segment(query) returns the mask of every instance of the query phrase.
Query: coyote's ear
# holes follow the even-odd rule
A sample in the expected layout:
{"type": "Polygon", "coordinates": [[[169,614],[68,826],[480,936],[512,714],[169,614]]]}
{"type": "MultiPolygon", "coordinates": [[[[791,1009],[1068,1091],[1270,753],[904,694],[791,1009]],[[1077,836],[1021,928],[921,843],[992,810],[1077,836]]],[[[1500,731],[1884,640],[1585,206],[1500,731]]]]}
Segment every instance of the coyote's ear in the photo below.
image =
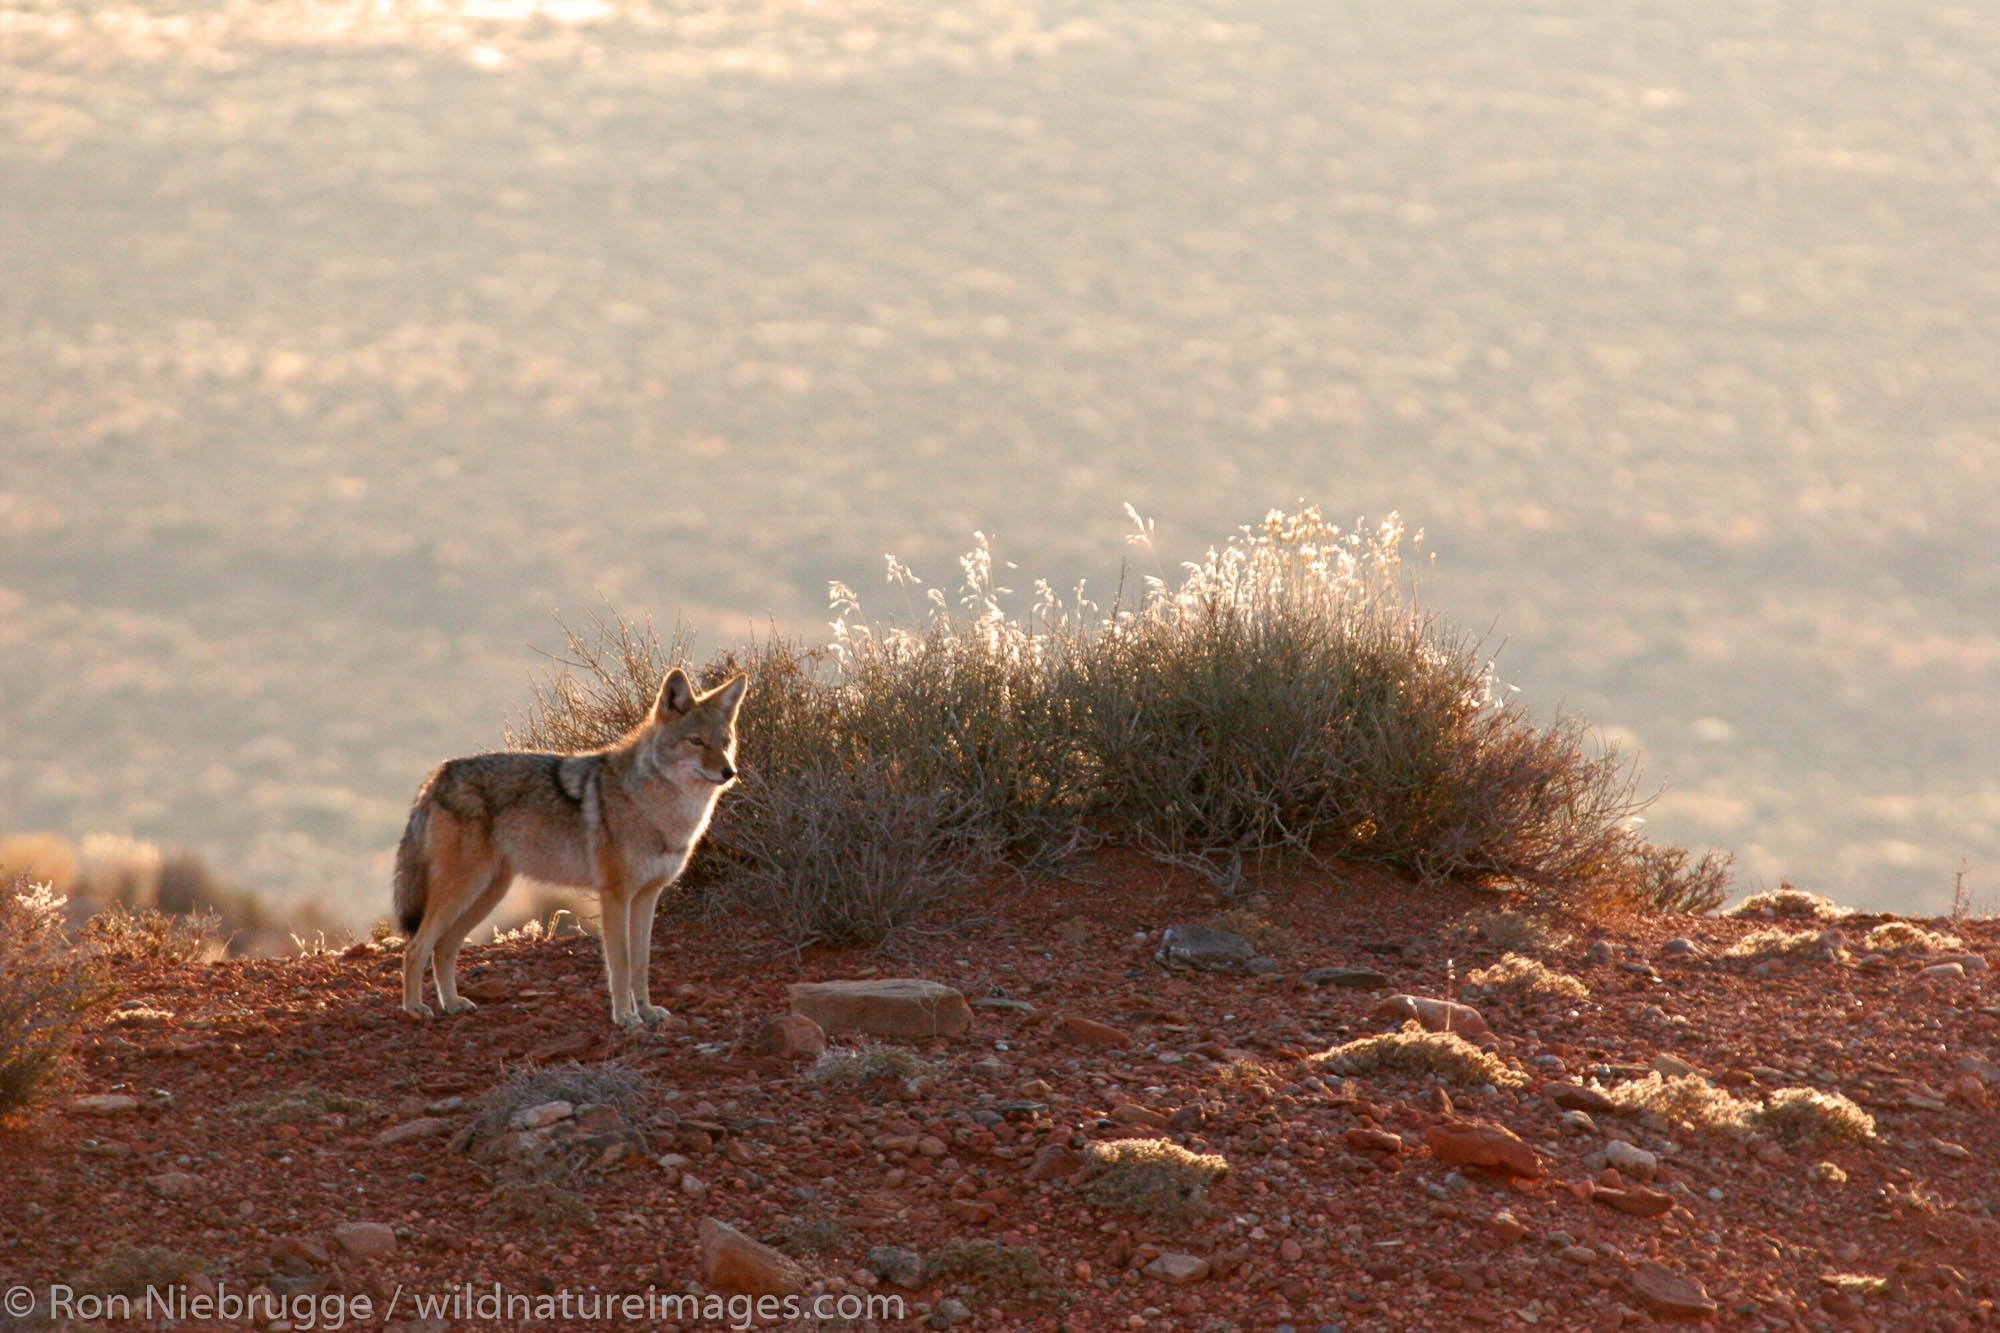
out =
{"type": "Polygon", "coordinates": [[[714,691],[707,697],[716,700],[733,718],[746,691],[748,682],[747,675],[739,674],[714,691]]]}
{"type": "Polygon", "coordinates": [[[673,667],[662,681],[653,709],[653,715],[656,720],[663,720],[687,714],[695,703],[692,686],[685,672],[680,667],[673,667]]]}

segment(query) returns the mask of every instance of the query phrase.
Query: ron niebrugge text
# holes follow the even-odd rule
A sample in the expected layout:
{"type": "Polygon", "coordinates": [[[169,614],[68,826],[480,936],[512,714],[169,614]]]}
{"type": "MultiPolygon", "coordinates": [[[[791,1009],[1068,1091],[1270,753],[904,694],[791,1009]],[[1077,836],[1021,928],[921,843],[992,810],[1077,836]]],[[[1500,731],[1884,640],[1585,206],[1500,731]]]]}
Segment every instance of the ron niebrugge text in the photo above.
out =
{"type": "Polygon", "coordinates": [[[238,1292],[223,1284],[199,1290],[184,1286],[149,1287],[140,1295],[81,1292],[61,1283],[47,1286],[45,1307],[27,1286],[14,1286],[5,1294],[6,1313],[25,1316],[41,1306],[49,1318],[104,1322],[139,1320],[168,1324],[191,1322],[260,1325],[283,1320],[299,1333],[331,1333],[352,1326],[404,1317],[425,1320],[511,1320],[544,1323],[615,1323],[676,1321],[748,1329],[760,1323],[814,1319],[903,1319],[906,1307],[902,1296],[869,1294],[782,1296],[645,1291],[624,1293],[598,1291],[533,1293],[510,1291],[501,1285],[468,1283],[421,1292],[399,1286],[384,1305],[365,1294],[334,1293],[278,1295],[263,1287],[238,1292]]]}

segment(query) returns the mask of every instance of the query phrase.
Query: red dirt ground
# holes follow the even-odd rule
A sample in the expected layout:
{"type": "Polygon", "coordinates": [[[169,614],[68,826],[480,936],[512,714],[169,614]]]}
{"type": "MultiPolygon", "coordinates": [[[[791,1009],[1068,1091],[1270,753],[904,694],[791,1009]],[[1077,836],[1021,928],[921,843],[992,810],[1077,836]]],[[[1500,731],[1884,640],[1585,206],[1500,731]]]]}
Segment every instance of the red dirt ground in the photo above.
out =
{"type": "MultiPolygon", "coordinates": [[[[585,1315],[593,1296],[704,1291],[696,1228],[713,1216],[769,1241],[817,1218],[830,1249],[798,1252],[826,1295],[901,1294],[906,1316],[793,1327],[1028,1329],[1403,1330],[1647,1328],[1663,1319],[1634,1286],[1648,1262],[1702,1284],[1720,1328],[1924,1330],[2000,1325],[2000,1166],[1995,1157],[2000,1001],[1993,978],[1923,979],[1924,958],[1753,961],[1722,957],[1731,942],[1771,924],[1705,917],[1638,920],[1537,953],[1589,985],[1590,999],[1541,1009],[1487,999],[1492,1050],[1529,1078],[1523,1090],[1449,1089],[1453,1115],[1502,1124],[1539,1152],[1547,1173],[1521,1182],[1438,1161],[1423,1136],[1448,1110],[1436,1084],[1418,1076],[1325,1074],[1304,1057],[1394,1025],[1368,1015],[1389,991],[1441,997],[1501,951],[1453,932],[1496,902],[1468,891],[1416,889],[1363,869],[1262,883],[1252,926],[1281,970],[1253,978],[1165,971],[1151,960],[1162,926],[1214,917],[1221,905],[1198,880],[1125,857],[1105,857],[1084,882],[993,889],[952,929],[908,934],[891,953],[784,952],[757,924],[664,920],[656,936],[655,997],[676,1013],[659,1032],[628,1036],[609,1025],[597,943],[579,938],[467,948],[460,974],[479,1011],[422,1025],[397,1012],[399,957],[391,950],[193,966],[127,962],[116,972],[124,1011],[86,1038],[72,1085],[48,1108],[0,1124],[0,1286],[9,1287],[0,1327],[284,1327],[244,1316],[149,1320],[146,1308],[49,1303],[140,1246],[161,1246],[199,1261],[192,1294],[318,1290],[290,1327],[724,1327],[744,1320],[585,1315]],[[576,1180],[596,1220],[567,1226],[508,1221],[492,1202],[496,1167],[451,1145],[485,1091],[525,1064],[609,1059],[644,1075],[646,1153],[576,1180]],[[757,1025],[788,1010],[785,983],[869,975],[921,977],[1031,1003],[1034,1013],[979,1008],[969,1037],[918,1044],[932,1072],[915,1082],[809,1083],[807,1061],[759,1053],[757,1025]],[[1610,1113],[1568,1125],[1541,1085],[1632,1078],[1664,1052],[1751,1100],[1788,1085],[1842,1092],[1876,1117],[1876,1141],[1787,1147],[1610,1113]],[[1067,1179],[1029,1181],[1028,1164],[1044,1145],[1159,1134],[1229,1162],[1207,1216],[1170,1230],[1105,1208],[1067,1179]],[[930,1253],[950,1238],[995,1240],[1033,1254],[1046,1280],[973,1272],[904,1292],[862,1269],[863,1253],[884,1244],[930,1253]],[[1609,1131],[1657,1152],[1667,1212],[1634,1217],[1590,1199],[1591,1166],[1609,1131]],[[534,1315],[419,1317],[413,1298],[465,1288],[545,1300],[534,1315]],[[262,1123],[243,1105],[302,1084],[371,1103],[289,1124],[262,1123]],[[1384,991],[1313,988],[1300,974],[1336,964],[1385,972],[1384,991]],[[394,1227],[394,1253],[363,1259],[331,1239],[351,1221],[394,1227]],[[1108,1023],[1131,1039],[1124,1048],[1076,1046],[1060,1031],[1064,1015],[1108,1023]],[[1160,1252],[1205,1259],[1207,1276],[1175,1286],[1145,1271],[1160,1252]],[[1396,1156],[1349,1146],[1344,1132],[1373,1126],[1401,1138],[1396,1156]],[[72,1099],[111,1092],[138,1098],[136,1109],[87,1112],[72,1099]],[[429,1115],[447,1123],[385,1146],[382,1132],[429,1115]],[[1695,940],[1705,957],[1661,952],[1672,937],[1695,940]],[[1616,957],[1586,961],[1600,939],[1616,957]]],[[[2000,953],[2000,921],[1939,923],[1989,959],[2000,953]]],[[[1874,917],[1841,925],[1856,944],[1874,917]]]]}

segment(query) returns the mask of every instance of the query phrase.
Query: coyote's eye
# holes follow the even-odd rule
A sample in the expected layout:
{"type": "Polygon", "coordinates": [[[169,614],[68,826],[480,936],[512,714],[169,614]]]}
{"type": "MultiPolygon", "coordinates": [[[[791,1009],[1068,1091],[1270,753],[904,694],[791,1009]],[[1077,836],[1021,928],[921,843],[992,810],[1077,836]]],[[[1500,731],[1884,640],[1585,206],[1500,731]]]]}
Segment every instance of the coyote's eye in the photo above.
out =
{"type": "Polygon", "coordinates": [[[691,736],[684,738],[684,744],[698,748],[702,747],[703,743],[702,738],[691,736]]]}

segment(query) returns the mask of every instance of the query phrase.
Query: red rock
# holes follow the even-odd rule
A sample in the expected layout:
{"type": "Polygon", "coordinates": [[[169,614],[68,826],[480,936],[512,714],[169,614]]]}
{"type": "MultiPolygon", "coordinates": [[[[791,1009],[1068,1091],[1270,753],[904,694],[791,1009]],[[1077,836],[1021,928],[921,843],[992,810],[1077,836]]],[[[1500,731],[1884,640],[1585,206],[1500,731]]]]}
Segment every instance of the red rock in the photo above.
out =
{"type": "Polygon", "coordinates": [[[1424,1138],[1438,1160],[1452,1164],[1498,1171],[1512,1176],[1537,1177],[1544,1172],[1537,1152],[1506,1127],[1493,1123],[1454,1119],[1435,1123],[1424,1128],[1424,1138]]]}
{"type": "Polygon", "coordinates": [[[1394,1133],[1373,1128],[1355,1127],[1344,1131],[1342,1137],[1347,1146],[1357,1151],[1397,1154],[1405,1148],[1402,1138],[1394,1133]]]}
{"type": "Polygon", "coordinates": [[[1110,1049],[1132,1045],[1129,1035],[1116,1028],[1094,1020],[1066,1014],[1057,1020],[1057,1033],[1064,1039],[1076,1045],[1110,1049]]]}
{"type": "Polygon", "coordinates": [[[1719,1309],[1699,1281],[1687,1276],[1674,1273],[1654,1262],[1641,1262],[1626,1277],[1626,1287],[1647,1309],[1656,1314],[1674,1318],[1711,1318],[1719,1309]]]}
{"type": "Polygon", "coordinates": [[[1414,1019],[1430,1031],[1450,1031],[1471,1039],[1489,1035],[1490,1029],[1483,1017],[1476,1009],[1453,1001],[1400,994],[1385,998],[1371,1010],[1371,1017],[1392,1019],[1399,1022],[1414,1019]]]}
{"type": "Polygon", "coordinates": [[[971,1025],[971,1011],[961,993],[940,983],[914,978],[883,978],[790,984],[787,989],[795,1011],[815,1021],[826,1032],[849,1031],[890,1038],[911,1039],[964,1034],[971,1025]]]}
{"type": "Polygon", "coordinates": [[[760,1024],[757,1035],[757,1045],[763,1052],[788,1058],[814,1059],[827,1048],[826,1033],[817,1022],[803,1014],[787,1014],[768,1017],[760,1024]]]}
{"type": "Polygon", "coordinates": [[[1026,1174],[1027,1179],[1034,1181],[1056,1179],[1071,1176],[1082,1170],[1084,1164],[1082,1155],[1065,1143],[1049,1143],[1037,1150],[1026,1174]]]}
{"type": "Polygon", "coordinates": [[[1541,1090],[1542,1095],[1563,1109],[1579,1110],[1593,1114],[1609,1113],[1616,1110],[1616,1104],[1606,1095],[1594,1089],[1574,1083],[1558,1081],[1545,1084],[1541,1090]]]}
{"type": "Polygon", "coordinates": [[[700,1223],[699,1241],[703,1278],[708,1285],[739,1294],[780,1296],[802,1292],[808,1285],[807,1275],[792,1258],[709,1216],[700,1223]]]}
{"type": "Polygon", "coordinates": [[[398,1242],[392,1228],[384,1223],[363,1221],[343,1223],[333,1228],[332,1237],[336,1244],[353,1257],[366,1260],[386,1258],[394,1255],[398,1248],[398,1242]]]}
{"type": "Polygon", "coordinates": [[[1655,1217],[1670,1211],[1674,1202],[1673,1197],[1667,1193],[1638,1186],[1621,1188],[1591,1187],[1590,1200],[1627,1214],[1640,1217],[1655,1217]]]}

